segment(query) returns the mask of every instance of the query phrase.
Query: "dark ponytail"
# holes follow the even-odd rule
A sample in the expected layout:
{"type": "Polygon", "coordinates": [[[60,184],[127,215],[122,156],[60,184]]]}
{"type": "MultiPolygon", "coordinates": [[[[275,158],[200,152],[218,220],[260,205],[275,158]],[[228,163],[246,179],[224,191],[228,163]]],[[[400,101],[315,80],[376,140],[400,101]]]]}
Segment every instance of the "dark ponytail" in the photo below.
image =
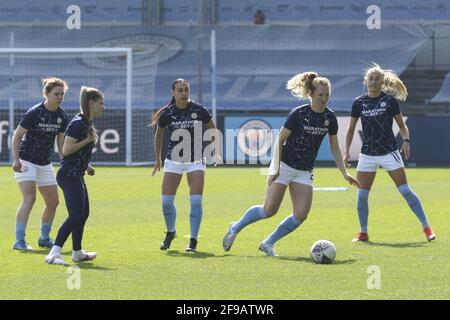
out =
{"type": "Polygon", "coordinates": [[[155,128],[157,126],[162,113],[171,105],[174,103],[175,103],[175,97],[171,97],[173,98],[169,101],[169,103],[157,110],[152,116],[151,122],[150,126],[154,126],[155,128]]]}
{"type": "MultiPolygon", "coordinates": [[[[157,126],[160,119],[162,113],[171,105],[175,103],[175,98],[173,95],[172,97],[168,104],[167,104],[156,111],[152,116],[151,122],[150,126],[154,126],[155,128],[157,126]]],[[[176,79],[172,84],[171,89],[172,87],[172,93],[175,89],[175,85],[178,83],[183,82],[187,82],[187,80],[180,78],[178,79],[176,79]]]]}

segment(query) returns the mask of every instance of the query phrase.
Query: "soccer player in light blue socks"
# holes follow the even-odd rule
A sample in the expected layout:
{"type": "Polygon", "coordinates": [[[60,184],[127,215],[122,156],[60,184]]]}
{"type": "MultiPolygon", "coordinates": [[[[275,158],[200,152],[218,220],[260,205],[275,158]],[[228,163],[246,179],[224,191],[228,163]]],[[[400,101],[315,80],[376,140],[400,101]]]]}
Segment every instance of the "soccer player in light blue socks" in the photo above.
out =
{"type": "Polygon", "coordinates": [[[45,100],[28,109],[16,129],[12,138],[13,168],[18,185],[22,195],[22,201],[16,213],[16,240],[13,246],[14,250],[28,251],[33,249],[25,240],[27,222],[31,211],[35,203],[37,190],[42,195],[45,205],[42,212],[41,225],[41,234],[38,240],[38,246],[46,248],[52,248],[53,244],[50,234],[52,224],[59,201],[57,184],[51,158],[54,151],[55,137],[59,154],[62,159],[62,149],[64,138],[64,132],[68,123],[66,113],[61,107],[67,87],[66,81],[52,77],[43,80],[43,96],[45,100]]]}
{"type": "Polygon", "coordinates": [[[306,220],[311,207],[313,191],[313,173],[314,161],[324,137],[328,134],[331,150],[336,163],[344,179],[353,185],[359,186],[359,182],[349,175],[346,171],[337,138],[338,129],[336,116],[327,106],[331,88],[330,81],[326,78],[320,77],[314,72],[307,72],[297,75],[288,81],[287,87],[294,96],[301,98],[309,98],[312,103],[298,107],[291,111],[281,130],[275,143],[274,154],[269,171],[267,192],[264,204],[250,207],[238,221],[231,223],[223,239],[223,248],[225,252],[230,250],[238,234],[247,226],[260,220],[268,218],[276,214],[280,206],[288,185],[293,205],[293,212],[278,225],[274,232],[261,242],[259,249],[268,256],[275,256],[274,247],[275,243],[298,228],[306,220]]]}
{"type": "Polygon", "coordinates": [[[359,158],[357,170],[357,177],[362,187],[358,190],[357,203],[357,210],[360,227],[360,231],[352,241],[368,241],[368,219],[369,211],[368,202],[369,192],[374,181],[377,169],[380,165],[386,170],[413,212],[421,224],[427,240],[430,241],[435,239],[435,235],[428,222],[420,201],[416,194],[411,190],[407,182],[403,161],[400,153],[404,154],[405,159],[408,160],[410,155],[410,147],[409,130],[404,122],[398,103],[406,100],[407,94],[407,88],[394,72],[388,70],[384,70],[376,64],[366,71],[364,80],[369,92],[356,98],[352,107],[350,124],[347,130],[344,157],[344,162],[347,163],[349,159],[349,151],[358,119],[361,118],[363,132],[361,152],[359,158]],[[400,129],[400,133],[403,139],[403,144],[399,152],[395,137],[392,130],[393,120],[395,120],[400,129]]]}
{"type": "MultiPolygon", "coordinates": [[[[164,130],[168,129],[170,137],[174,134],[174,139],[169,139],[169,144],[164,166],[164,172],[162,190],[162,209],[167,230],[166,235],[160,246],[160,250],[168,250],[176,235],[175,225],[177,212],[174,203],[176,193],[184,172],[186,172],[190,191],[190,239],[186,251],[194,253],[197,249],[197,241],[203,214],[202,202],[206,167],[206,160],[203,154],[202,140],[195,141],[194,129],[202,131],[202,124],[205,124],[212,137],[218,137],[215,125],[209,112],[204,106],[190,100],[190,91],[189,82],[184,79],[176,79],[172,84],[172,96],[170,102],[155,113],[152,118],[152,126],[156,126],[154,142],[155,152],[155,163],[152,176],[162,168],[161,154],[164,130]],[[187,141],[190,148],[183,148],[187,141]],[[180,151],[179,142],[182,147],[180,151]],[[180,133],[182,137],[180,142],[180,133]]],[[[220,164],[222,160],[220,154],[219,139],[214,139],[215,154],[214,159],[215,165],[220,164]]]]}
{"type": "Polygon", "coordinates": [[[202,201],[202,197],[201,193],[196,195],[190,195],[190,226],[191,238],[196,239],[197,239],[199,231],[203,213],[202,201]]]}
{"type": "Polygon", "coordinates": [[[167,229],[167,231],[173,233],[175,232],[176,212],[176,208],[174,204],[175,195],[164,195],[164,193],[161,197],[162,201],[162,209],[167,229]]]}

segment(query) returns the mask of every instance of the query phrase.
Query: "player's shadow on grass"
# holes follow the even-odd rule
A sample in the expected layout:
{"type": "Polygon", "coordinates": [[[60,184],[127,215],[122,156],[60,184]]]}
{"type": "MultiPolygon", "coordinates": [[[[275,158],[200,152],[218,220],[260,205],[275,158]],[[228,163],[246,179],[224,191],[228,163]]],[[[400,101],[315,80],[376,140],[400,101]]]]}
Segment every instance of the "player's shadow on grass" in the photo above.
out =
{"type": "MultiPolygon", "coordinates": [[[[50,249],[34,249],[30,251],[26,251],[16,250],[20,253],[29,254],[38,254],[47,255],[50,253],[50,249]]],[[[61,253],[62,256],[70,256],[72,255],[72,251],[66,251],[61,253]]]]}
{"type": "Polygon", "coordinates": [[[97,265],[95,263],[89,262],[81,262],[77,263],[72,263],[71,266],[75,266],[81,269],[92,270],[110,271],[115,270],[119,270],[116,268],[110,268],[97,265]]]}
{"type": "Polygon", "coordinates": [[[47,255],[50,251],[50,249],[40,249],[36,250],[34,249],[31,251],[26,251],[16,250],[20,253],[25,254],[38,254],[47,255]]]}
{"type": "Polygon", "coordinates": [[[364,245],[373,246],[385,246],[395,248],[415,248],[424,246],[425,243],[421,242],[405,243],[392,243],[378,242],[366,241],[368,242],[363,242],[364,245]]]}
{"type": "MultiPolygon", "coordinates": [[[[315,263],[312,258],[308,257],[278,257],[277,259],[283,260],[296,261],[308,263],[315,264],[315,263]]],[[[358,260],[351,259],[349,260],[336,260],[332,262],[332,265],[351,264],[356,262],[358,260]]]]}
{"type": "Polygon", "coordinates": [[[203,252],[181,252],[177,250],[169,250],[165,252],[168,256],[179,257],[179,256],[193,258],[202,259],[216,257],[215,254],[203,252]]]}

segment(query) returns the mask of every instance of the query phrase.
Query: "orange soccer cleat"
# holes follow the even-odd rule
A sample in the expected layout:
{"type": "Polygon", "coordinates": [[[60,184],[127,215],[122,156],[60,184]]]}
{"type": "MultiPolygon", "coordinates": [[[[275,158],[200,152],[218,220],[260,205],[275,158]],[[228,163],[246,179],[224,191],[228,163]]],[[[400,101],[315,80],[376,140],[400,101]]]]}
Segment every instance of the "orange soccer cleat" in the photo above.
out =
{"type": "Polygon", "coordinates": [[[368,234],[363,232],[359,232],[352,241],[352,242],[363,241],[368,241],[369,239],[369,238],[368,234]]]}
{"type": "Polygon", "coordinates": [[[435,240],[435,236],[436,237],[432,229],[428,226],[429,227],[424,228],[424,232],[426,236],[426,239],[429,241],[435,240]]]}

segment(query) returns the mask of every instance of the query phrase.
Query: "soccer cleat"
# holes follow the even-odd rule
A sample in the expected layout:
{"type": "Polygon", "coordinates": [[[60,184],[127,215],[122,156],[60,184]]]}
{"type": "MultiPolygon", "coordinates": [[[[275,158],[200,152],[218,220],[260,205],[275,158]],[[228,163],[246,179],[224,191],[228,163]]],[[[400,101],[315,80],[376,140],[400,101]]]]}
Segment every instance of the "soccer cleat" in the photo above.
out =
{"type": "Polygon", "coordinates": [[[188,252],[196,252],[197,242],[198,241],[194,238],[190,238],[189,244],[185,251],[188,252]]]}
{"type": "Polygon", "coordinates": [[[436,237],[432,229],[428,226],[429,227],[424,228],[424,232],[426,236],[426,239],[429,241],[435,240],[435,236],[436,237]]]}
{"type": "Polygon", "coordinates": [[[15,250],[26,251],[32,251],[33,249],[26,241],[22,240],[20,241],[16,241],[13,246],[14,251],[15,250]]]}
{"type": "Polygon", "coordinates": [[[160,249],[162,250],[166,250],[170,248],[171,243],[176,236],[176,231],[171,232],[167,231],[166,234],[166,236],[162,243],[160,245],[160,249]]]}
{"type": "Polygon", "coordinates": [[[95,252],[86,252],[83,250],[80,251],[82,252],[74,252],[72,256],[72,260],[73,262],[77,262],[90,261],[95,259],[97,255],[95,252]]]}
{"type": "Polygon", "coordinates": [[[38,243],[39,247],[43,248],[47,248],[51,249],[53,247],[54,243],[53,239],[49,238],[45,239],[39,238],[38,243]]]}
{"type": "Polygon", "coordinates": [[[229,226],[228,230],[223,239],[223,249],[226,253],[227,252],[230,250],[237,235],[237,233],[232,233],[231,229],[235,222],[231,222],[229,226]]]}
{"type": "Polygon", "coordinates": [[[266,242],[262,242],[259,247],[259,250],[265,253],[266,256],[277,256],[274,252],[274,245],[266,242]]]}
{"type": "Polygon", "coordinates": [[[49,264],[60,265],[65,266],[69,266],[69,264],[64,261],[60,256],[55,256],[51,254],[48,254],[45,259],[45,262],[49,264]]]}
{"type": "Polygon", "coordinates": [[[368,233],[360,232],[359,232],[352,241],[353,242],[364,241],[368,241],[369,239],[368,233]]]}

